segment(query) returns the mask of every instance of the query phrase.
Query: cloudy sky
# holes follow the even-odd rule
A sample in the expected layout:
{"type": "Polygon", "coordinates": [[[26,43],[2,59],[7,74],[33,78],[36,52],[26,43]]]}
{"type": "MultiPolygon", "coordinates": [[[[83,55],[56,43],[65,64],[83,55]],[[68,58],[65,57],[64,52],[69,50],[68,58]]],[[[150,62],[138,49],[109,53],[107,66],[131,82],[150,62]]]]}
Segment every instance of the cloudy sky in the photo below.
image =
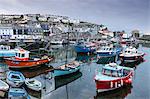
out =
{"type": "Polygon", "coordinates": [[[31,13],[50,14],[61,15],[68,16],[72,18],[78,19],[94,23],[107,25],[109,29],[114,30],[124,30],[129,32],[130,31],[134,29],[138,29],[142,32],[149,32],[150,34],[150,0],[0,0],[0,13],[3,14],[16,14],[31,13]]]}

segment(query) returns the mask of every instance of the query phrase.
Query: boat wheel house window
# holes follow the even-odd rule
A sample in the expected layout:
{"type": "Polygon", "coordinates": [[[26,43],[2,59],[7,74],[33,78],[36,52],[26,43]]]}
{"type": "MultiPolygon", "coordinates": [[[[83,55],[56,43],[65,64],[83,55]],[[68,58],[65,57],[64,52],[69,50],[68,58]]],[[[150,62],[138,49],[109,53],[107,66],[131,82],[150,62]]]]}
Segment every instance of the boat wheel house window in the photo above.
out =
{"type": "Polygon", "coordinates": [[[20,52],[18,56],[20,57],[20,55],[21,57],[20,52]]]}
{"type": "Polygon", "coordinates": [[[117,71],[115,70],[103,69],[102,72],[105,76],[106,75],[114,77],[121,77],[122,76],[121,71],[122,70],[117,71]]]}
{"type": "Polygon", "coordinates": [[[25,57],[25,54],[22,54],[21,57],[25,57]]]}

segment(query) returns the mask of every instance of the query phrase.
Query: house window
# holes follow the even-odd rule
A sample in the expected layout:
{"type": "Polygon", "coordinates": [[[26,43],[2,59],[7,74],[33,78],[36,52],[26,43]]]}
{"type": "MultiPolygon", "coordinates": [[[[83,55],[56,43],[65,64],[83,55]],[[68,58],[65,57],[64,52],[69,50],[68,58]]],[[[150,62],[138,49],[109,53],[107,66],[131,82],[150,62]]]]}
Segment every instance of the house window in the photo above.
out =
{"type": "Polygon", "coordinates": [[[16,35],[16,30],[14,28],[13,31],[14,35],[16,35]]]}

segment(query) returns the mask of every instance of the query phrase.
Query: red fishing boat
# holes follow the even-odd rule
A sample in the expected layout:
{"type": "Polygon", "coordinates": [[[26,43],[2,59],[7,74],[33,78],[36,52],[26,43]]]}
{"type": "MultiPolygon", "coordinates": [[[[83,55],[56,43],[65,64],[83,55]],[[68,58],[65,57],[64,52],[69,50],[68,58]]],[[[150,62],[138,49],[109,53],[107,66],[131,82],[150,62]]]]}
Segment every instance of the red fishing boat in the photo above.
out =
{"type": "Polygon", "coordinates": [[[9,68],[23,68],[34,67],[48,63],[54,59],[52,56],[48,57],[49,56],[44,56],[40,58],[29,58],[29,54],[30,52],[21,48],[17,49],[16,48],[16,53],[15,57],[7,58],[5,58],[5,61],[9,68]]]}
{"type": "Polygon", "coordinates": [[[122,86],[132,84],[133,71],[134,71],[133,69],[128,67],[124,67],[120,66],[115,63],[111,63],[106,65],[102,68],[102,72],[97,72],[99,73],[95,76],[94,80],[95,79],[97,91],[100,92],[108,91],[116,89],[122,87],[122,86]]]}

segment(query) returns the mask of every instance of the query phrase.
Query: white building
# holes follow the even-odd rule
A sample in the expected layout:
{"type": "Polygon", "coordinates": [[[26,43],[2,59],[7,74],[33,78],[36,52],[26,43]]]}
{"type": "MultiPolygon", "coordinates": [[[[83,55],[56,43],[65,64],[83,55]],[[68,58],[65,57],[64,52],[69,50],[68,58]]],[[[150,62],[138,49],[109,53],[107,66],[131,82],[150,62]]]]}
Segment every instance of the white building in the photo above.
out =
{"type": "Polygon", "coordinates": [[[4,27],[0,26],[0,39],[9,39],[13,34],[13,28],[11,27],[4,27]]]}

